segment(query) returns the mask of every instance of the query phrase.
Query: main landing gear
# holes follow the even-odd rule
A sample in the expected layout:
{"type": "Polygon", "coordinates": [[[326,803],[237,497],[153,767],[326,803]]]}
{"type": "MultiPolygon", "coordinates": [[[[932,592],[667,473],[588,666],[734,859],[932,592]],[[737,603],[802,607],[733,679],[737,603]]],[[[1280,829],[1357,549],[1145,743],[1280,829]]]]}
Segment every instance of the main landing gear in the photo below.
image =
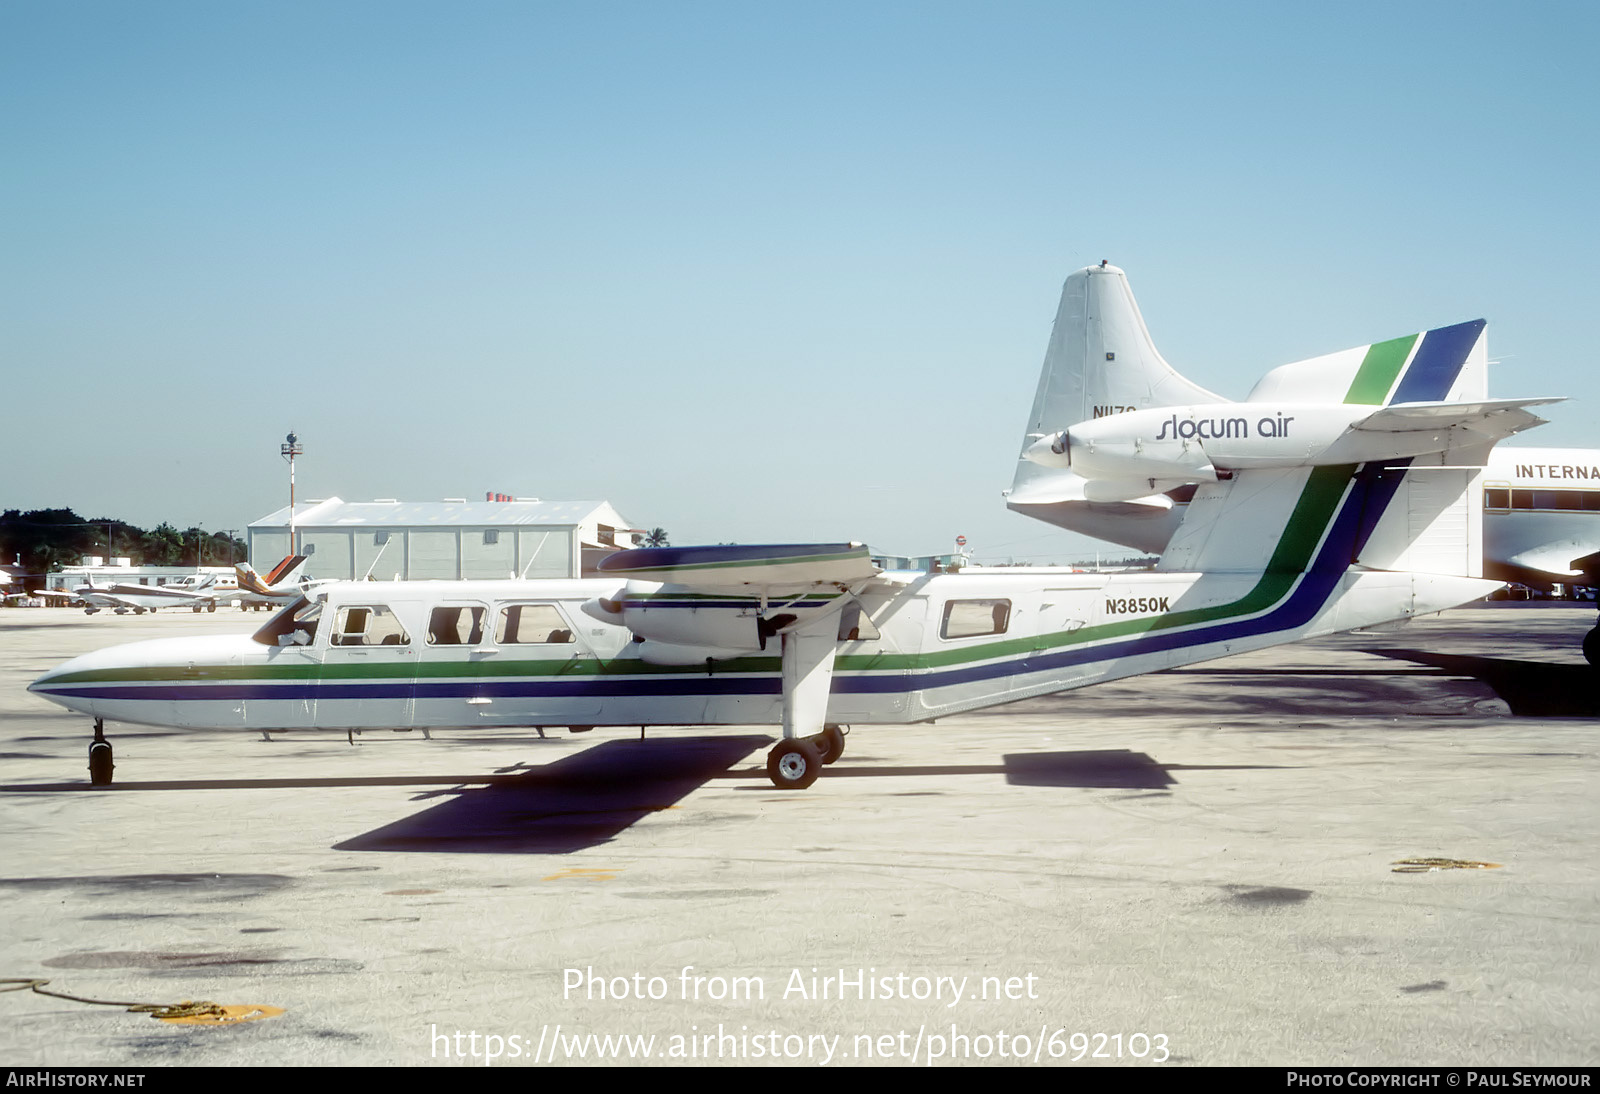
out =
{"type": "Polygon", "coordinates": [[[97,717],[94,721],[94,737],[89,747],[89,765],[91,786],[109,786],[112,782],[114,766],[112,745],[105,737],[103,731],[103,719],[97,717]]]}
{"type": "Polygon", "coordinates": [[[767,771],[774,785],[780,789],[805,789],[814,783],[820,774],[822,767],[834,763],[843,755],[845,732],[839,725],[827,725],[822,732],[808,737],[784,739],[770,751],[767,762],[767,771]]]}

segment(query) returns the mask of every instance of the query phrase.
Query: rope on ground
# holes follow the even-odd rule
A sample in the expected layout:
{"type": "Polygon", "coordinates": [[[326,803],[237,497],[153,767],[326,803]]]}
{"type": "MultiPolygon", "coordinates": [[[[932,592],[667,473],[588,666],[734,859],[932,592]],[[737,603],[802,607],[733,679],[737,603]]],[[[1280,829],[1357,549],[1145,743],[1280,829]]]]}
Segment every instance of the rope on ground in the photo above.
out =
{"type": "Polygon", "coordinates": [[[49,979],[31,978],[0,978],[0,992],[30,990],[37,994],[86,1004],[122,1007],[130,1012],[145,1013],[162,1020],[191,1019],[213,1019],[219,1021],[229,1020],[231,1016],[228,1009],[214,1002],[188,1000],[175,1004],[162,1004],[99,1000],[46,989],[49,979]]]}

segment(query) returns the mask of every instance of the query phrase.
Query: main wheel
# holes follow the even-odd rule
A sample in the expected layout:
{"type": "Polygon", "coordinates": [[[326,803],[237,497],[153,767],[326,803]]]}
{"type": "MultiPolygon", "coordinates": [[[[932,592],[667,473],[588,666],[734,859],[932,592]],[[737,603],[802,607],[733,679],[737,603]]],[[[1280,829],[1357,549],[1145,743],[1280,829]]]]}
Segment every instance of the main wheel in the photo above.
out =
{"type": "Polygon", "coordinates": [[[819,751],[810,739],[794,738],[782,741],[769,752],[767,767],[769,778],[778,789],[804,789],[815,783],[823,765],[819,751]]]}
{"type": "Polygon", "coordinates": [[[828,725],[822,733],[809,738],[817,749],[823,766],[834,764],[843,755],[845,744],[844,732],[837,725],[828,725]]]}
{"type": "Polygon", "coordinates": [[[1582,644],[1582,650],[1587,661],[1593,666],[1600,666],[1600,626],[1596,626],[1587,633],[1582,644]]]}
{"type": "Polygon", "coordinates": [[[112,783],[114,766],[112,745],[102,738],[91,742],[89,749],[89,767],[91,778],[91,785],[100,786],[107,786],[112,783]]]}

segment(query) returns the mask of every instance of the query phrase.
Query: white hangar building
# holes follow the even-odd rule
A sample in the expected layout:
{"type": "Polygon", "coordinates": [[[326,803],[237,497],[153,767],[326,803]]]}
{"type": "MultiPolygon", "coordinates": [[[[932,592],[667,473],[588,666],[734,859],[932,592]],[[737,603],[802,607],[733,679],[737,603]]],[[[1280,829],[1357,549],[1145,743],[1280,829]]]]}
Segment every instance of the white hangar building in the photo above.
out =
{"type": "MultiPolygon", "coordinates": [[[[295,506],[294,531],[298,551],[309,555],[304,571],[317,579],[479,579],[580,577],[593,573],[600,559],[616,550],[635,546],[643,534],[629,528],[614,508],[605,501],[553,502],[491,494],[488,500],[445,499],[439,502],[403,502],[392,499],[349,503],[336,497],[295,506]]],[[[290,553],[288,506],[248,525],[249,559],[263,573],[290,553]]]]}

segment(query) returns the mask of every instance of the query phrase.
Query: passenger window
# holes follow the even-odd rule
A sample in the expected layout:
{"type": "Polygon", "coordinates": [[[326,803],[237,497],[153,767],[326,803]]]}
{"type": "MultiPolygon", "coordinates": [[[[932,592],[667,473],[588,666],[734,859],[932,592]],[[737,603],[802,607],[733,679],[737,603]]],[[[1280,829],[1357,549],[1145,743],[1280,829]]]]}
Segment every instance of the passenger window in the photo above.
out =
{"type": "Polygon", "coordinates": [[[954,639],[978,636],[1003,634],[1007,631],[1011,604],[1007,599],[977,599],[946,602],[940,632],[941,638],[954,639]]]}
{"type": "Polygon", "coordinates": [[[388,646],[409,644],[409,636],[401,622],[389,608],[379,605],[344,606],[337,611],[335,628],[331,640],[334,646],[388,646]]]}
{"type": "Polygon", "coordinates": [[[549,604],[517,604],[503,607],[497,621],[495,640],[497,644],[549,644],[572,643],[575,637],[555,607],[549,604]]]}
{"type": "Polygon", "coordinates": [[[427,641],[429,645],[447,645],[478,644],[483,641],[484,621],[488,610],[480,605],[439,606],[430,613],[427,641]]]}

